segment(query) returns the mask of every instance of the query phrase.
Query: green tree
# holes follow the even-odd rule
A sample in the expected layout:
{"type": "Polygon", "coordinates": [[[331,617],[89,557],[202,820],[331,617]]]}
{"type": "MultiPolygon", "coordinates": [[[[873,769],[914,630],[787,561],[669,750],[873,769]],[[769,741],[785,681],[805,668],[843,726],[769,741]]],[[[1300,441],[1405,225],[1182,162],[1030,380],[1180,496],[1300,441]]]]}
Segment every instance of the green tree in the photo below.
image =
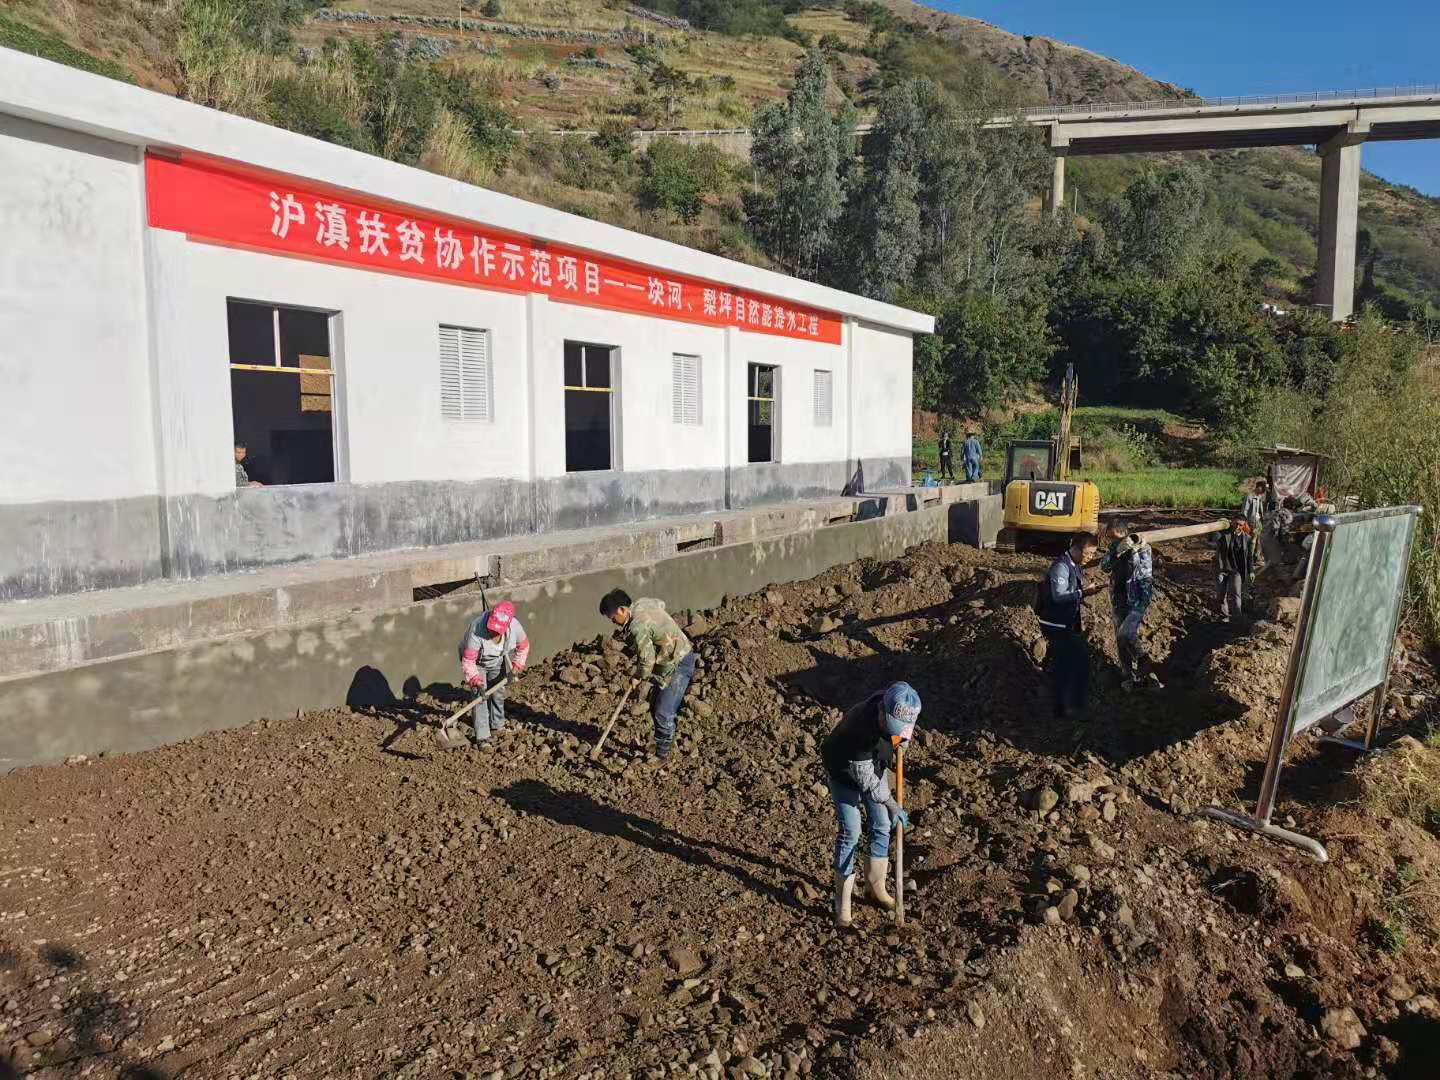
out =
{"type": "Polygon", "coordinates": [[[684,72],[663,62],[657,62],[650,70],[649,83],[665,105],[666,116],[673,118],[693,89],[691,82],[684,72]]]}
{"type": "Polygon", "coordinates": [[[881,99],[872,133],[867,141],[865,174],[848,207],[844,228],[845,241],[835,246],[833,279],[845,281],[862,294],[888,301],[911,280],[923,245],[920,194],[920,152],[925,117],[916,96],[914,83],[892,87],[881,99]]]}
{"type": "Polygon", "coordinates": [[[1199,172],[1189,167],[1147,172],[1136,178],[1119,197],[1109,202],[1102,213],[1105,236],[1117,269],[1122,273],[1139,273],[1158,278],[1177,278],[1196,271],[1215,255],[1219,238],[1219,224],[1212,193],[1199,172]]]}
{"type": "Polygon", "coordinates": [[[721,191],[728,177],[728,165],[723,154],[712,145],[693,146],[672,138],[662,137],[652,142],[640,160],[641,175],[637,185],[637,194],[643,207],[649,210],[671,213],[681,221],[689,223],[699,218],[705,195],[721,191]]]}
{"type": "Polygon", "coordinates": [[[1043,306],[1024,302],[1013,302],[985,293],[970,292],[957,295],[942,308],[937,323],[938,350],[932,346],[925,374],[927,392],[935,397],[937,406],[949,412],[969,412],[1003,404],[1044,375],[1055,347],[1043,306]]]}
{"type": "Polygon", "coordinates": [[[502,13],[500,0],[486,0],[483,10],[484,16],[491,19],[496,19],[500,17],[502,13]]]}
{"type": "Polygon", "coordinates": [[[753,127],[751,161],[761,190],[748,195],[746,207],[751,226],[767,253],[789,272],[814,280],[819,276],[823,260],[832,243],[834,227],[845,206],[846,180],[854,152],[854,112],[848,105],[837,112],[829,106],[830,76],[824,53],[814,49],[805,56],[787,100],[765,106],[757,113],[753,127]]]}

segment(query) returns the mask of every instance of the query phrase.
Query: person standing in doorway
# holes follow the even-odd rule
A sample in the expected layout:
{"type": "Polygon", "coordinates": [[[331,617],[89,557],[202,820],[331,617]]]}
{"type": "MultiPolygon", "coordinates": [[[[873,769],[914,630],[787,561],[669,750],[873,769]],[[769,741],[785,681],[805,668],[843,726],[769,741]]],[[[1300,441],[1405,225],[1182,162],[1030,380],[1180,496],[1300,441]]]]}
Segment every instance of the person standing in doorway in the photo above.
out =
{"type": "Polygon", "coordinates": [[[664,763],[671,754],[675,738],[675,720],[694,672],[696,657],[689,639],[667,612],[663,601],[652,598],[633,599],[622,589],[617,588],[604,595],[600,604],[600,613],[621,629],[634,664],[632,688],[648,682],[653,686],[652,713],[656,763],[664,763]]]}
{"type": "Polygon", "coordinates": [[[1055,719],[1082,718],[1087,704],[1089,672],[1089,652],[1082,626],[1082,605],[1085,592],[1082,567],[1095,550],[1095,539],[1090,533],[1075,533],[1066,551],[1054,561],[1041,585],[1037,612],[1042,630],[1049,644],[1054,692],[1053,706],[1055,719]]]}
{"type": "Polygon", "coordinates": [[[839,929],[852,925],[851,903],[855,881],[854,860],[860,842],[862,804],[868,821],[869,838],[866,880],[875,903],[889,911],[896,906],[886,887],[891,830],[898,824],[908,828],[908,817],[890,792],[888,776],[895,760],[895,748],[909,743],[922,706],[918,694],[907,682],[897,682],[875,692],[849,710],[822,743],[821,754],[837,818],[838,829],[833,858],[834,880],[833,919],[839,929]]]}
{"type": "Polygon", "coordinates": [[[948,427],[941,430],[938,443],[939,457],[939,471],[941,479],[954,480],[953,457],[950,431],[948,427]]]}
{"type": "Polygon", "coordinates": [[[1125,521],[1118,519],[1111,522],[1108,531],[1110,545],[1102,561],[1102,569],[1111,575],[1112,617],[1123,688],[1130,692],[1143,682],[1157,689],[1162,688],[1158,674],[1144,671],[1148,658],[1139,633],[1153,596],[1153,560],[1150,546],[1140,535],[1132,532],[1125,521]]]}
{"type": "MultiPolygon", "coordinates": [[[[527,664],[530,643],[510,601],[502,601],[473,620],[468,627],[459,649],[463,680],[466,686],[478,691],[485,691],[501,680],[519,675],[527,664]]],[[[505,723],[505,703],[507,688],[500,687],[472,710],[472,746],[478,750],[491,739],[492,732],[503,730],[505,723]]]]}
{"type": "Polygon", "coordinates": [[[251,479],[245,463],[248,456],[248,449],[246,445],[241,443],[235,443],[234,448],[235,478],[235,488],[254,487],[265,486],[258,481],[251,479]]]}
{"type": "Polygon", "coordinates": [[[965,473],[965,479],[967,483],[974,483],[980,481],[983,456],[983,448],[977,432],[973,428],[968,431],[962,450],[962,457],[965,473]]]}

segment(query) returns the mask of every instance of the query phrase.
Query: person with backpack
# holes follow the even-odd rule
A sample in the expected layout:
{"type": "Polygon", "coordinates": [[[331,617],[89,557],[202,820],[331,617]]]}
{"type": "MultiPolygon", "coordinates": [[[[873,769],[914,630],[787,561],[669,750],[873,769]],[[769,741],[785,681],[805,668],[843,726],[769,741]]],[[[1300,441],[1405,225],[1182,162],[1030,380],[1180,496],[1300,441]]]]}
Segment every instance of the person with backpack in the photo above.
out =
{"type": "Polygon", "coordinates": [[[1086,592],[1083,579],[1083,567],[1095,547],[1095,538],[1088,532],[1080,532],[1073,535],[1066,551],[1052,563],[1046,576],[1038,585],[1035,607],[1042,631],[1048,641],[1052,667],[1054,717],[1058,719],[1082,716],[1087,703],[1089,672],[1089,651],[1082,625],[1082,603],[1086,592]]]}
{"type": "Polygon", "coordinates": [[[1102,569],[1111,575],[1112,617],[1123,688],[1130,692],[1143,682],[1158,689],[1163,687],[1155,671],[1144,672],[1149,659],[1138,635],[1153,597],[1153,560],[1150,545],[1122,519],[1114,519],[1107,530],[1111,544],[1102,560],[1102,569]]]}
{"type": "MultiPolygon", "coordinates": [[[[470,622],[458,648],[464,685],[482,692],[499,680],[518,675],[526,667],[530,643],[510,601],[502,601],[470,622]]],[[[504,729],[506,688],[501,687],[472,709],[472,748],[479,749],[491,740],[492,733],[504,729]]]]}
{"type": "Polygon", "coordinates": [[[852,898],[855,882],[854,861],[860,839],[862,804],[868,821],[869,838],[866,880],[873,898],[884,910],[894,910],[895,902],[886,885],[891,830],[897,825],[908,828],[908,816],[890,792],[888,776],[895,760],[895,747],[909,742],[922,707],[918,693],[907,682],[896,682],[874,692],[848,710],[822,744],[821,755],[836,814],[838,829],[833,861],[834,877],[833,917],[836,927],[847,928],[852,922],[852,898]]]}

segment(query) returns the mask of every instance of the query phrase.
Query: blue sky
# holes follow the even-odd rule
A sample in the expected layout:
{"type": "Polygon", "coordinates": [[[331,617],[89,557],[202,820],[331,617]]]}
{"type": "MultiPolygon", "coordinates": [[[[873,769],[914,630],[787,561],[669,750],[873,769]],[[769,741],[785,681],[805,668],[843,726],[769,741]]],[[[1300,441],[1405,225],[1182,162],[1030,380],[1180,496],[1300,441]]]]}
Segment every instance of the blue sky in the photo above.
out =
{"type": "MultiPolygon", "coordinates": [[[[1334,0],[1214,0],[1200,4],[1107,0],[921,0],[932,6],[981,19],[1016,33],[1049,37],[1081,46],[1135,67],[1148,75],[1208,95],[1221,95],[1361,88],[1406,84],[1440,84],[1440,0],[1374,0],[1362,5],[1334,0]]],[[[1367,145],[1362,153],[1365,168],[1383,177],[1440,197],[1440,139],[1367,145]]]]}

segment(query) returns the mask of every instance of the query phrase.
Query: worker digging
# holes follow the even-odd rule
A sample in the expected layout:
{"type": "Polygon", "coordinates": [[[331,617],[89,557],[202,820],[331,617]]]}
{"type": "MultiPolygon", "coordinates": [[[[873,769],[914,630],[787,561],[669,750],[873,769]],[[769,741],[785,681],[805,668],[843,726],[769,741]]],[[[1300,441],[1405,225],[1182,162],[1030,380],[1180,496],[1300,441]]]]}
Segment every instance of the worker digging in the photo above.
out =
{"type": "Polygon", "coordinates": [[[1073,534],[1069,547],[1053,563],[1039,587],[1035,610],[1042,631],[1048,643],[1052,667],[1054,717],[1058,720],[1083,718],[1087,703],[1089,675],[1089,649],[1082,628],[1082,607],[1085,594],[1083,568],[1095,545],[1095,537],[1087,532],[1073,534]]]}
{"type": "Polygon", "coordinates": [[[856,879],[854,863],[861,835],[861,808],[863,804],[868,830],[866,880],[871,896],[885,911],[895,910],[896,901],[887,890],[891,830],[908,826],[907,815],[891,791],[888,779],[898,753],[911,738],[922,706],[919,695],[907,682],[896,682],[873,693],[847,711],[822,744],[820,753],[838,822],[833,864],[834,875],[833,920],[839,929],[852,926],[852,898],[856,879]]]}
{"type": "Polygon", "coordinates": [[[1154,670],[1146,671],[1148,656],[1139,634],[1153,597],[1153,559],[1150,546],[1143,536],[1133,532],[1124,519],[1114,519],[1107,529],[1110,544],[1102,560],[1101,568],[1111,576],[1112,617],[1122,679],[1122,688],[1128,691],[1142,685],[1158,689],[1163,687],[1154,670]]]}
{"type": "Polygon", "coordinates": [[[632,692],[649,683],[652,689],[651,707],[654,737],[654,762],[661,765],[670,757],[675,739],[675,720],[695,670],[696,657],[689,639],[667,612],[662,600],[651,598],[632,599],[623,589],[617,588],[604,595],[600,603],[600,613],[619,627],[634,664],[631,685],[632,692]]]}
{"type": "Polygon", "coordinates": [[[510,601],[502,601],[470,622],[458,649],[464,686],[484,693],[472,709],[472,748],[481,749],[491,740],[492,733],[504,730],[506,688],[503,683],[523,672],[528,659],[530,643],[510,601]]]}

